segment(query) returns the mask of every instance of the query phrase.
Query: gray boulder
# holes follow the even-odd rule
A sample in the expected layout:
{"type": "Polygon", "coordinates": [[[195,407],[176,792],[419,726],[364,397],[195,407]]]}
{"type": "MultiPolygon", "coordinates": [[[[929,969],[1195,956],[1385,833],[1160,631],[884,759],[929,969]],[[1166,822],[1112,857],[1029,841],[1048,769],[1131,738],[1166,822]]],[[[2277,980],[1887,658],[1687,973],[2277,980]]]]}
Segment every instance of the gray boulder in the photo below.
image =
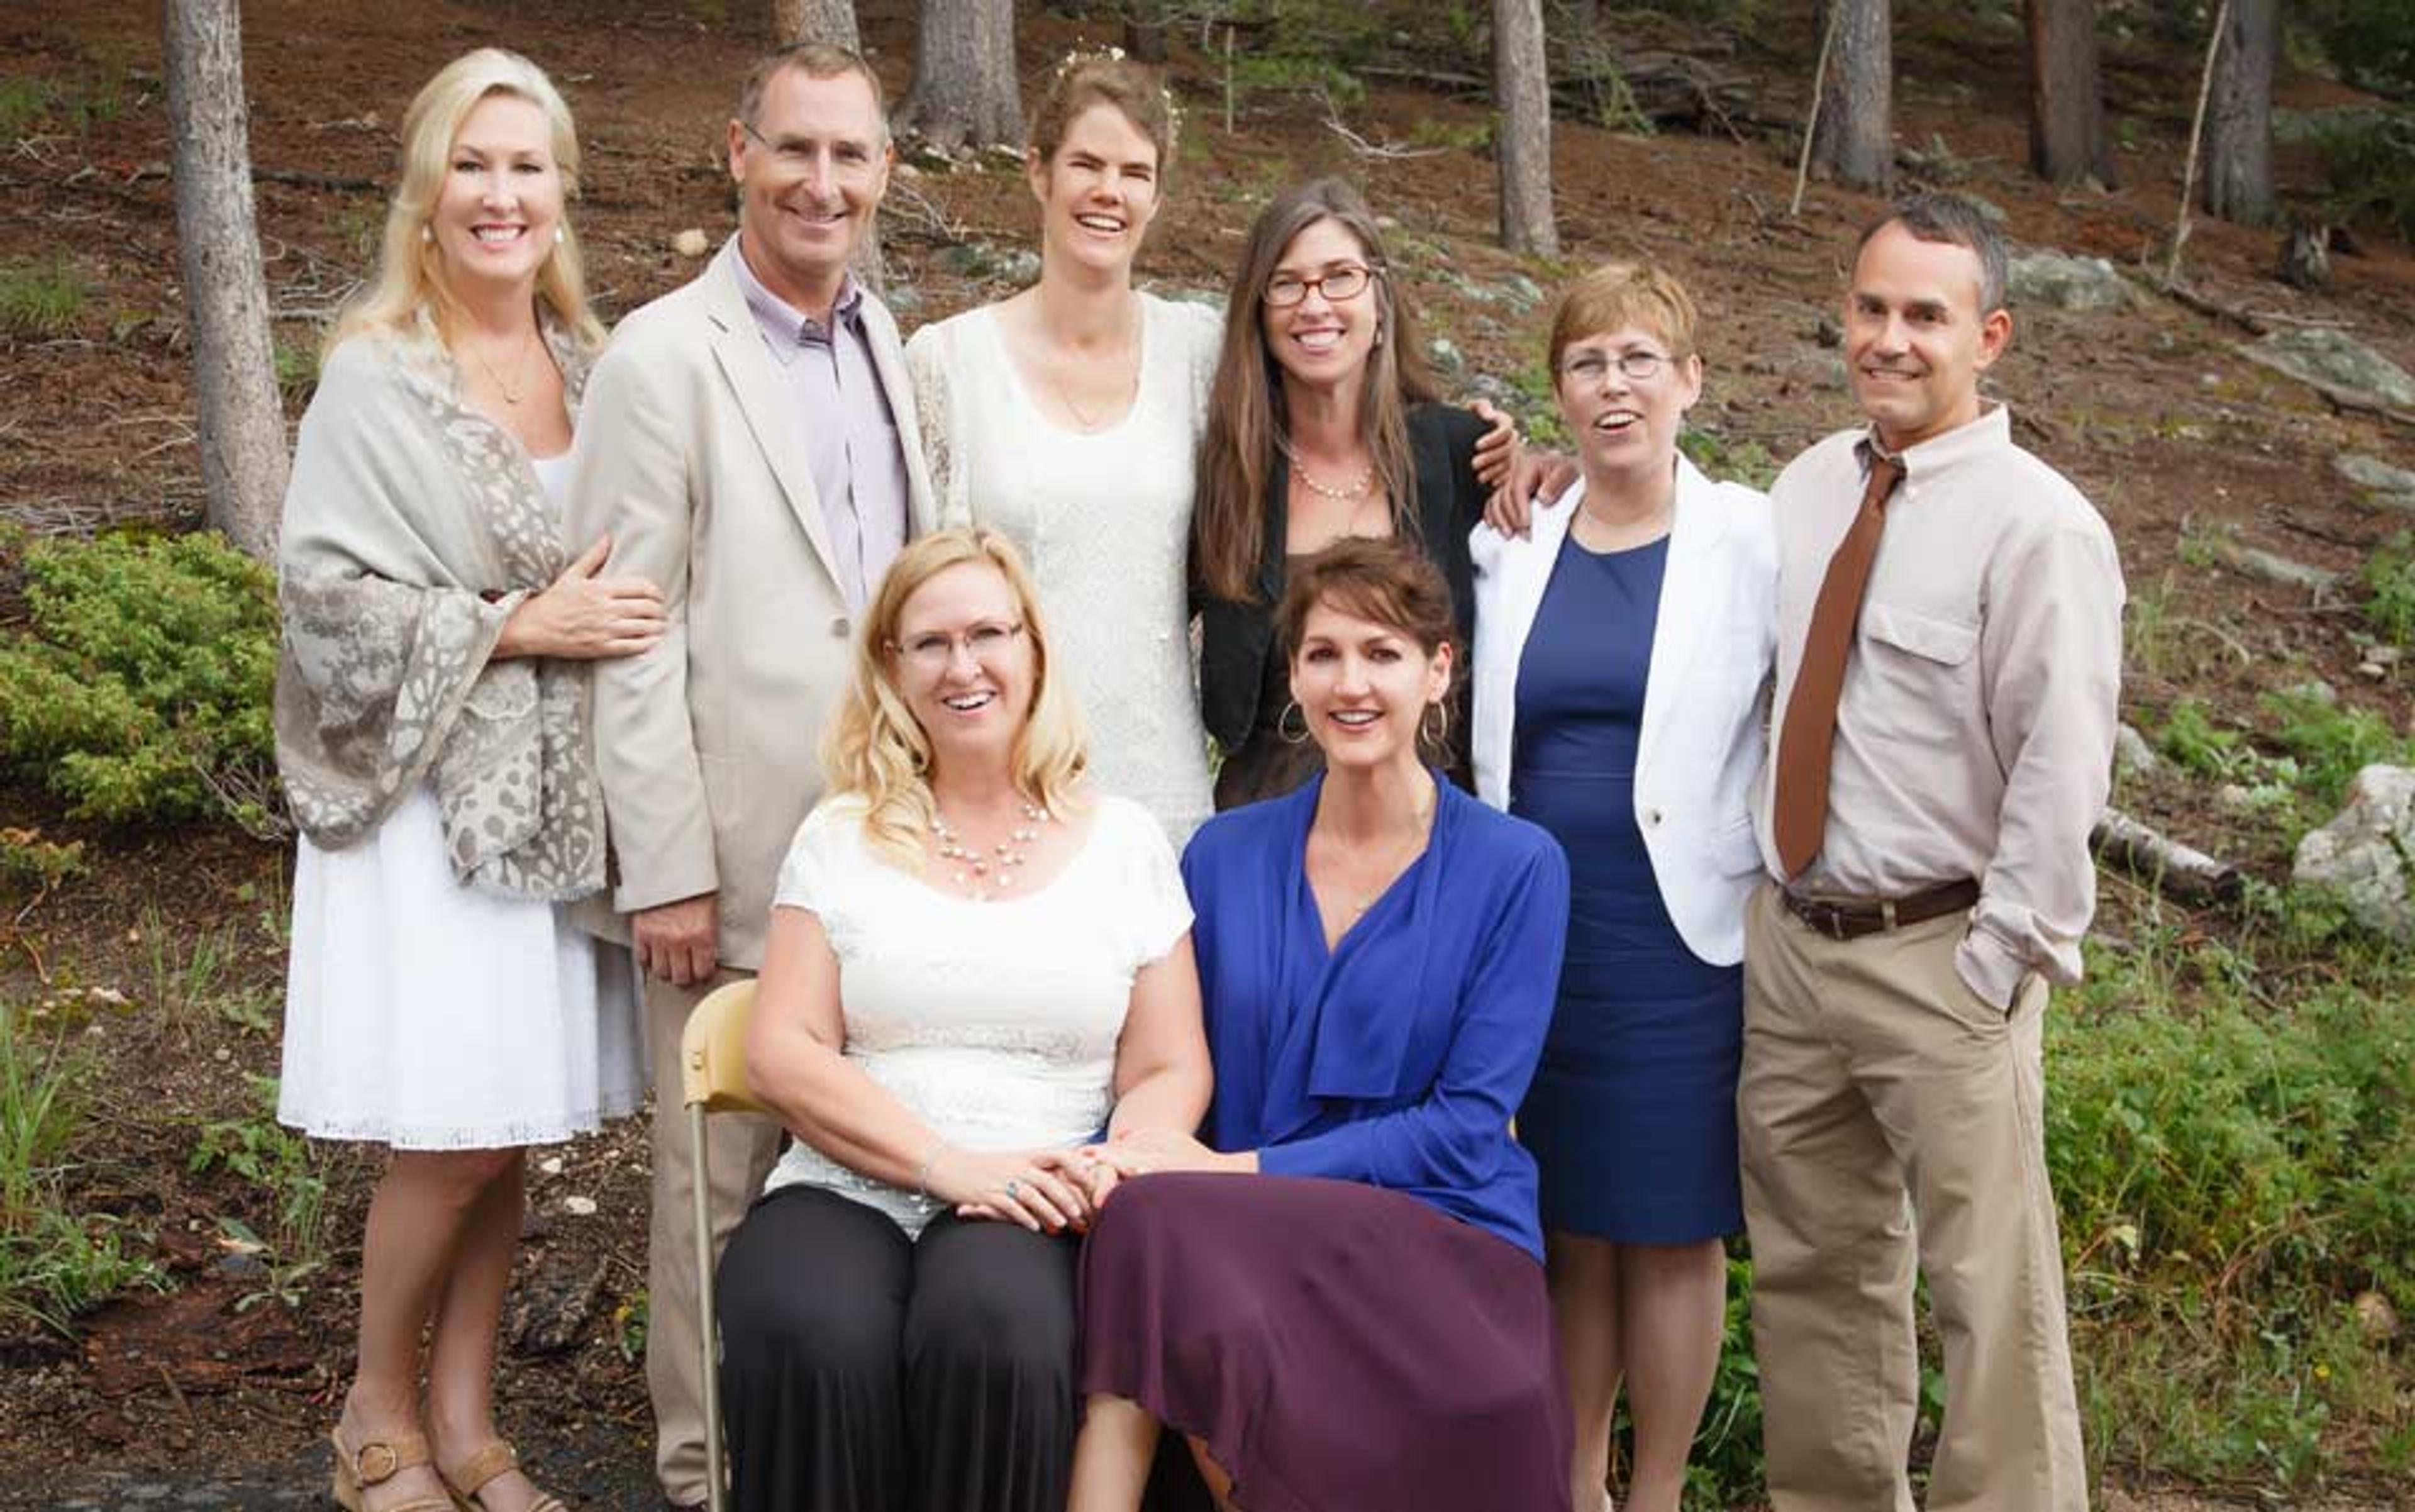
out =
{"type": "Polygon", "coordinates": [[[2238,350],[2247,358],[2320,388],[2377,400],[2393,407],[2415,406],[2415,378],[2371,348],[2338,330],[2316,327],[2277,330],[2238,350]]]}
{"type": "Polygon", "coordinates": [[[2415,901],[2410,901],[2408,870],[2402,857],[2415,852],[2415,770],[2378,763],[2361,771],[2348,788],[2347,806],[2330,823],[2302,836],[2294,857],[2293,878],[2301,886],[2324,888],[2339,896],[2352,916],[2366,927],[2399,940],[2415,938],[2415,901]]]}
{"type": "Polygon", "coordinates": [[[2137,301],[2132,286],[2108,261],[2101,258],[2074,257],[2048,249],[2013,256],[2008,266],[2008,294],[2017,303],[2071,310],[2127,308],[2137,301]]]}
{"type": "Polygon", "coordinates": [[[2373,457],[2357,454],[2340,454],[2333,458],[2335,470],[2362,494],[2367,502],[2392,509],[2415,511],[2415,472],[2395,467],[2373,457]]]}

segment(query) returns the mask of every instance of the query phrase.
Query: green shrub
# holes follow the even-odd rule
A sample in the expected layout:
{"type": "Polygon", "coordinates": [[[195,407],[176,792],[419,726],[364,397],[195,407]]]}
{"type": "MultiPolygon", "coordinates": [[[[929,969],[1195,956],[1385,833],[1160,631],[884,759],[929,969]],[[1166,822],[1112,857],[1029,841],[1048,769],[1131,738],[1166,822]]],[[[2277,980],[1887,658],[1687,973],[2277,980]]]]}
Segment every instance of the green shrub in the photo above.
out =
{"type": "Polygon", "coordinates": [[[24,77],[0,78],[0,145],[12,144],[28,135],[48,117],[52,104],[52,91],[42,80],[24,77]]]}
{"type": "Polygon", "coordinates": [[[1680,433],[1679,449],[1705,473],[1716,480],[1737,482],[1757,489],[1767,489],[1780,470],[1780,464],[1760,442],[1752,440],[1730,441],[1718,432],[1688,425],[1680,433]]]}
{"type": "Polygon", "coordinates": [[[2360,576],[2369,595],[2363,606],[2364,617],[2375,633],[2395,646],[2415,645],[2415,540],[2401,531],[2366,561],[2360,576]]]}
{"type": "Polygon", "coordinates": [[[2281,721],[2275,739],[2296,758],[2305,795],[2320,804],[2335,804],[2357,771],[2375,762],[2406,763],[2415,752],[2386,718],[2368,709],[2342,705],[2327,692],[2301,687],[2265,696],[2262,706],[2281,721]]]}
{"type": "Polygon", "coordinates": [[[2182,698],[2172,705],[2155,740],[2158,749],[2181,767],[2198,775],[2220,776],[2228,774],[2238,758],[2239,732],[2215,726],[2204,704],[2194,698],[2182,698]]]}
{"type": "Polygon", "coordinates": [[[40,262],[15,262],[0,267],[0,335],[23,339],[51,337],[71,331],[83,310],[88,293],[82,280],[65,258],[55,257],[40,262]]]}
{"type": "Polygon", "coordinates": [[[0,566],[20,565],[29,617],[24,628],[0,634],[0,762],[41,782],[82,817],[113,820],[224,817],[257,834],[276,833],[279,824],[270,708],[278,635],[273,576],[212,531],[181,535],[38,541],[13,552],[0,540],[0,566]]]}

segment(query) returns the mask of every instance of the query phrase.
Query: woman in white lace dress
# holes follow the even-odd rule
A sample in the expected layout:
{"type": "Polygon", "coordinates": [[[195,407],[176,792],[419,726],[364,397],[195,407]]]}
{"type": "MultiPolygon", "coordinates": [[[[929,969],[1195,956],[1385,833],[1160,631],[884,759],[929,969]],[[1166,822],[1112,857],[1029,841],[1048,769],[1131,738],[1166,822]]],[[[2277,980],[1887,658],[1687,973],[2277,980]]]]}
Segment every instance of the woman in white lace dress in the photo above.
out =
{"type": "Polygon", "coordinates": [[[1190,1131],[1205,1112],[1210,1081],[1190,939],[1191,913],[1170,844],[1146,809],[1088,788],[1083,741],[1031,585],[1011,544],[992,532],[947,529],[903,551],[862,622],[853,682],[824,745],[830,788],[797,833],[776,890],[747,1063],[753,1086],[797,1138],[728,1246],[720,1269],[721,1368],[735,1505],[742,1512],[1062,1512],[1079,1411],[1073,1388],[1075,1240],[1114,1178],[1078,1152],[1102,1132],[1190,1131]]]}
{"type": "Polygon", "coordinates": [[[338,322],[299,434],[279,546],[283,634],[275,710],[279,771],[299,828],[278,1118],[317,1136],[387,1145],[362,1240],[357,1368],[335,1430],[335,1499],[354,1512],[562,1512],[519,1474],[491,1418],[496,1330],[523,1223],[523,1145],[564,1139],[636,1108],[641,1090],[628,953],[575,929],[565,904],[600,893],[606,879],[604,810],[588,746],[587,661],[641,651],[663,633],[661,595],[647,582],[598,577],[608,543],[563,541],[559,503],[580,386],[602,332],[589,312],[565,211],[579,167],[570,116],[553,84],[525,57],[483,48],[444,67],[411,105],[377,277],[338,322]]]}
{"type": "Polygon", "coordinates": [[[1222,325],[1215,308],[1159,299],[1132,289],[1133,262],[1160,204],[1175,134],[1169,100],[1157,72],[1133,62],[1102,56],[1074,59],[1059,69],[1032,123],[1026,171],[1041,210],[1042,277],[1032,289],[921,329],[906,348],[942,520],[998,530],[1019,545],[1058,627],[1058,661],[1092,729],[1096,773],[1102,786],[1141,801],[1179,843],[1210,810],[1207,745],[1191,669],[1187,572],[1195,451],[1203,431],[1222,325]]]}

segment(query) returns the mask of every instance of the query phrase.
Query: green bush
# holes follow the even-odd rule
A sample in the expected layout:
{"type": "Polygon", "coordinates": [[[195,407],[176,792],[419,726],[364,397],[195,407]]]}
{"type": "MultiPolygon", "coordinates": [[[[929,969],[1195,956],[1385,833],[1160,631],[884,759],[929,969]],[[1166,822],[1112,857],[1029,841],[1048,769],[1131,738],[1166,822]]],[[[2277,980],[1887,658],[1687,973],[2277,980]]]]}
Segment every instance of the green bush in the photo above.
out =
{"type": "Polygon", "coordinates": [[[0,566],[20,568],[29,617],[24,628],[0,634],[0,762],[45,784],[81,817],[113,820],[224,817],[259,835],[279,828],[270,705],[279,635],[273,576],[212,531],[182,535],[37,541],[13,551],[0,539],[0,566]]]}
{"type": "Polygon", "coordinates": [[[2239,732],[2215,726],[2205,705],[2193,698],[2184,698],[2173,703],[2156,738],[2156,745],[2165,756],[2188,771],[2206,776],[2226,776],[2238,759],[2239,732]]]}
{"type": "Polygon", "coordinates": [[[2352,1310],[2361,1293],[2377,1292],[2401,1310],[2415,1304],[2415,1029],[2400,1006],[2411,981],[2407,962],[2360,951],[2324,963],[2338,974],[2283,1005],[2261,996],[2274,977],[2232,945],[2150,923],[2125,952],[2092,949],[2090,987],[2059,1002],[2048,1023],[2048,1152],[2063,1226],[2075,1337],[2092,1446],[2109,1461],[2204,1478],[2302,1486],[2391,1423],[2408,1366],[2391,1345],[2362,1337],[2352,1310]]]}
{"type": "Polygon", "coordinates": [[[2406,763],[2415,753],[2386,718],[2372,710],[2343,705],[2326,691],[2302,687],[2265,696],[2263,707],[2281,721],[2275,738],[2296,759],[2304,795],[2322,805],[2336,805],[2348,783],[2362,768],[2377,762],[2406,763]]]}
{"type": "Polygon", "coordinates": [[[2395,646],[2415,645],[2415,539],[2400,531],[2368,559],[2360,575],[2368,595],[2363,607],[2364,619],[2375,633],[2395,646]]]}

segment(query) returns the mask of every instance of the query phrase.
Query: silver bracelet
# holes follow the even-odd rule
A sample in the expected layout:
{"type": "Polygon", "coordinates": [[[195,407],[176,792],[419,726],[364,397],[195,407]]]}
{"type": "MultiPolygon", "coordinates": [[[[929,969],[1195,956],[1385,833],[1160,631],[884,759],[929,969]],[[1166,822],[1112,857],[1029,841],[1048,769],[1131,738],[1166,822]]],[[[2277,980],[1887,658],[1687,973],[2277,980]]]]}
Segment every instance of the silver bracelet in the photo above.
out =
{"type": "Polygon", "coordinates": [[[916,1194],[918,1198],[926,1201],[930,1198],[927,1182],[932,1169],[946,1148],[944,1142],[939,1142],[921,1162],[916,1175],[916,1194]]]}

